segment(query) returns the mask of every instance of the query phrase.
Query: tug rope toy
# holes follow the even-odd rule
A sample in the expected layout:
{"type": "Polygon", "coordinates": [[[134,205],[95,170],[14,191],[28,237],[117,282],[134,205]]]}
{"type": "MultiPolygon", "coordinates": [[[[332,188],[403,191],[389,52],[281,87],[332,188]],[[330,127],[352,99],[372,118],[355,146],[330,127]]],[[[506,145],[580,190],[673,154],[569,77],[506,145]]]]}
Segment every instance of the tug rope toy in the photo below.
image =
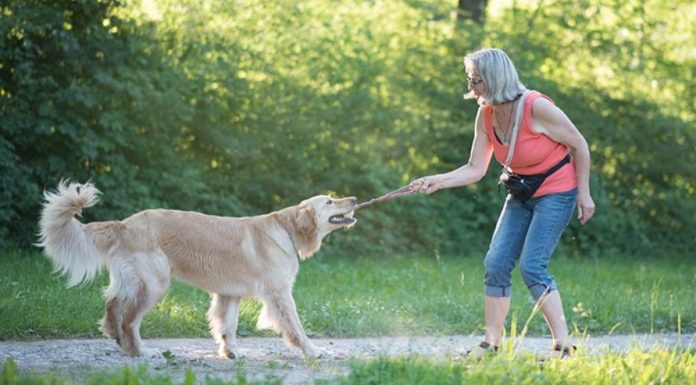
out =
{"type": "Polygon", "coordinates": [[[414,193],[414,192],[410,190],[410,186],[406,185],[376,198],[374,198],[366,202],[360,203],[356,208],[356,210],[371,206],[372,205],[379,202],[383,202],[398,197],[410,195],[414,193]]]}

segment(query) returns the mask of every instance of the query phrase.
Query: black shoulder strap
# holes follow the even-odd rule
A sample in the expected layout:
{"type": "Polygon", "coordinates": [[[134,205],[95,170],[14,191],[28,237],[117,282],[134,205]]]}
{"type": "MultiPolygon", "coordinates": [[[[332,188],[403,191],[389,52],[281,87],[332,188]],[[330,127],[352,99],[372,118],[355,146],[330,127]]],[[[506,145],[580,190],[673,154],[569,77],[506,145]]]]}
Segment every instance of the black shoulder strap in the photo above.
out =
{"type": "Polygon", "coordinates": [[[543,174],[544,178],[548,177],[559,169],[566,164],[570,162],[571,158],[570,154],[568,152],[565,157],[550,169],[543,174]]]}

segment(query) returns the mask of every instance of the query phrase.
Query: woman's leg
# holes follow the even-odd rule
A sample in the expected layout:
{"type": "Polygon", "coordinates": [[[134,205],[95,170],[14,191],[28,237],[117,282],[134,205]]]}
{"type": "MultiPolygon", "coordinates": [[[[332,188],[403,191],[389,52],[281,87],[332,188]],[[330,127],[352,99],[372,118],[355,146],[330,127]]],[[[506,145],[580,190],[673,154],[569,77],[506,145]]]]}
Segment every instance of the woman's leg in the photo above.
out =
{"type": "Polygon", "coordinates": [[[508,198],[503,208],[497,224],[484,262],[485,272],[484,284],[485,288],[484,311],[485,315],[484,320],[486,329],[485,342],[497,347],[501,341],[504,329],[504,323],[510,305],[511,283],[511,272],[521,252],[529,223],[532,217],[532,211],[517,201],[508,198]]]}
{"type": "Polygon", "coordinates": [[[520,265],[522,276],[533,297],[541,302],[541,310],[551,331],[554,343],[566,346],[570,344],[567,324],[560,295],[554,278],[548,271],[551,255],[557,244],[562,233],[571,219],[576,200],[577,192],[574,190],[569,192],[550,195],[534,199],[530,203],[534,208],[534,212],[522,253],[520,265]]]}
{"type": "Polygon", "coordinates": [[[569,334],[566,320],[560,294],[558,290],[553,290],[544,297],[541,309],[543,315],[551,331],[553,340],[553,346],[559,345],[563,347],[570,346],[571,342],[569,338],[569,334]]]}
{"type": "Polygon", "coordinates": [[[502,338],[506,316],[508,312],[510,303],[510,297],[501,297],[485,296],[484,305],[484,314],[486,328],[484,341],[493,346],[499,346],[502,338]]]}

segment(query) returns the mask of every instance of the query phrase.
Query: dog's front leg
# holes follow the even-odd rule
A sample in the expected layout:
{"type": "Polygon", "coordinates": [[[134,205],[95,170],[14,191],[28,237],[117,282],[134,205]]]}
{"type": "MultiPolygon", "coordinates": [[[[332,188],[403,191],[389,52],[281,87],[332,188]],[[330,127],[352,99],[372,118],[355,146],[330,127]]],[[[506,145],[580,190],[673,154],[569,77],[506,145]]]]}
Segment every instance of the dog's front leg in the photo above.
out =
{"type": "Polygon", "coordinates": [[[217,294],[213,294],[211,306],[208,312],[208,317],[210,324],[210,330],[213,336],[219,345],[218,355],[224,358],[232,359],[242,357],[236,350],[236,334],[238,326],[238,314],[241,298],[217,294]]]}

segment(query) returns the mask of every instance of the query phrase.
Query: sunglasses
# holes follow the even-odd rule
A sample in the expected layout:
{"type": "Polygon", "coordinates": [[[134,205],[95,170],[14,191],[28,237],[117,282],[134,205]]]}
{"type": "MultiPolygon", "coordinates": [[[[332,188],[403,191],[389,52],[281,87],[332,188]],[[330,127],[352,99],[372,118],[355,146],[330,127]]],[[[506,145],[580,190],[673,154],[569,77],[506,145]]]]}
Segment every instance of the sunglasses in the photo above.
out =
{"type": "Polygon", "coordinates": [[[482,83],[483,81],[483,79],[479,78],[480,79],[476,79],[469,77],[467,77],[467,81],[469,86],[471,87],[476,86],[482,83]]]}

